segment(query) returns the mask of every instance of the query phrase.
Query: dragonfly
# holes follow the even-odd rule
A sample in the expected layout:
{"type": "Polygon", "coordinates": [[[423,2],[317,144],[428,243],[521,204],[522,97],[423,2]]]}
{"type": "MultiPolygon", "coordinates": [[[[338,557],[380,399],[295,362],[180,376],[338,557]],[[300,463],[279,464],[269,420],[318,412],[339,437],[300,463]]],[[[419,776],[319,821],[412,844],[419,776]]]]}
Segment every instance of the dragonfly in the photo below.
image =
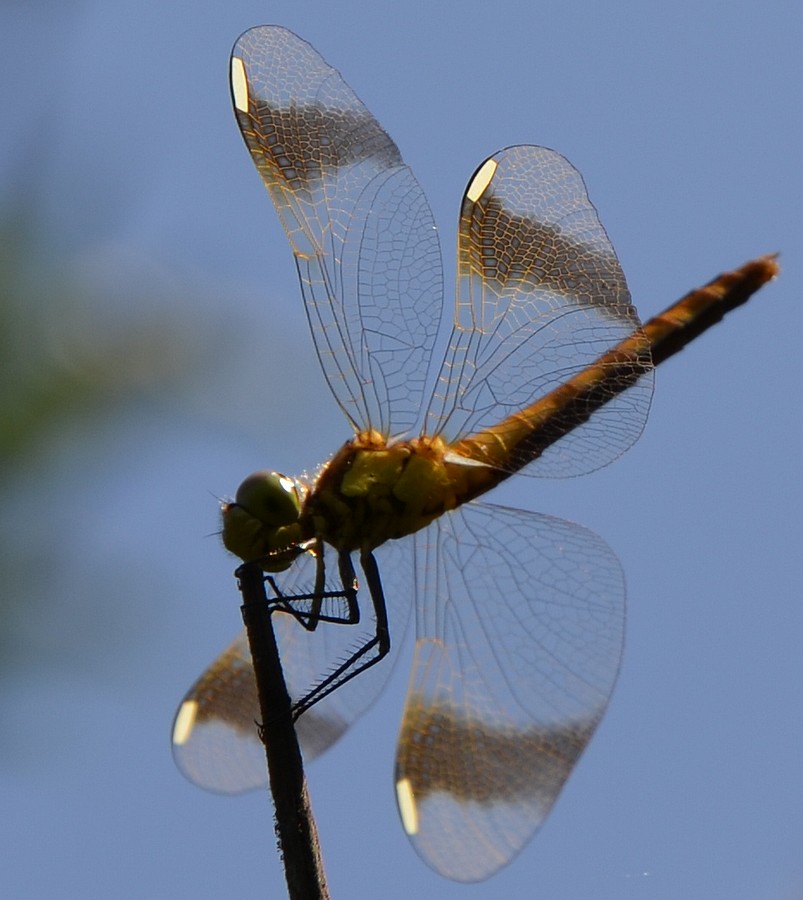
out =
{"type": "MultiPolygon", "coordinates": [[[[391,633],[402,635],[414,614],[416,641],[394,765],[401,824],[421,858],[438,873],[461,882],[486,879],[514,858],[542,824],[606,711],[620,669],[625,621],[625,584],[618,558],[599,536],[574,523],[477,499],[516,473],[566,477],[596,470],[624,452],[642,432],[651,399],[654,368],[774,275],[774,261],[764,258],[699,290],[642,326],[630,298],[624,274],[579,173],[560,153],[537,146],[512,146],[490,157],[472,174],[462,200],[458,225],[456,304],[451,322],[444,314],[443,268],[438,233],[424,192],[393,141],[341,77],[309,44],[282,27],[261,26],[242,34],[231,53],[231,89],[237,124],[291,244],[313,341],[326,380],[353,433],[349,440],[312,474],[293,478],[268,470],[248,476],[222,511],[224,545],[244,561],[259,561],[277,613],[273,618],[301,745],[308,761],[330,748],[374,701],[388,680],[391,633]]],[[[258,731],[259,707],[247,639],[243,632],[198,679],[179,706],[172,732],[174,757],[183,774],[205,789],[234,794],[267,784],[264,752],[258,731]]]]}

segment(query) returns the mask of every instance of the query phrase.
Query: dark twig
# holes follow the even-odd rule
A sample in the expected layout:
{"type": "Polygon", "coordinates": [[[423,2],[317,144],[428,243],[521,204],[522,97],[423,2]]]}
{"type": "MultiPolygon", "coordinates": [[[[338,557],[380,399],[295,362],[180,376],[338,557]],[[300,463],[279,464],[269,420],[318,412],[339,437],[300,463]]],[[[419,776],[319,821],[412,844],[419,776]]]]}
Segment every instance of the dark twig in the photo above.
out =
{"type": "Polygon", "coordinates": [[[255,673],[262,722],[260,735],[265,746],[271,791],[275,808],[275,828],[280,845],[290,900],[328,900],[329,894],[326,884],[316,826],[309,799],[301,755],[293,722],[289,695],[286,686],[271,621],[271,612],[266,595],[263,572],[258,565],[251,563],[240,567],[236,572],[243,597],[242,613],[248,637],[255,673]]]}

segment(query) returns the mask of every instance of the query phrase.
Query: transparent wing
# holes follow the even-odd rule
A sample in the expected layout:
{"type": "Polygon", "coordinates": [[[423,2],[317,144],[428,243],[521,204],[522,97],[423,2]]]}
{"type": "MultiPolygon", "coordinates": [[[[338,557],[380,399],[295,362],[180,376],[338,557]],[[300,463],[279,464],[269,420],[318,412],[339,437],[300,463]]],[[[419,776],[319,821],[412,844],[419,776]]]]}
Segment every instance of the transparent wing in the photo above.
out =
{"type": "MultiPolygon", "coordinates": [[[[541,147],[514,146],[497,153],[480,167],[470,181],[462,202],[458,243],[458,295],[450,347],[439,376],[427,423],[427,430],[453,441],[491,428],[504,439],[505,421],[590,365],[640,325],[618,260],[587,193],[580,173],[558,153],[541,147]]],[[[614,459],[637,439],[646,420],[652,391],[652,375],[648,343],[645,337],[641,378],[551,447],[539,458],[530,475],[572,475],[592,470],[614,459]]],[[[523,464],[513,453],[505,469],[516,470],[523,464]]]]}
{"type": "Polygon", "coordinates": [[[403,824],[417,852],[435,871],[458,881],[482,880],[503,866],[528,842],[547,815],[604,712],[616,681],[623,644],[625,586],[617,557],[597,535],[577,525],[543,515],[473,503],[445,516],[416,537],[416,652],[398,744],[396,767],[397,793],[403,824]]]}
{"type": "Polygon", "coordinates": [[[241,133],[286,230],[296,260],[308,317],[320,361],[332,392],[356,431],[372,427],[389,436],[409,431],[420,418],[429,362],[442,310],[442,265],[438,237],[426,198],[410,169],[404,165],[397,147],[340,76],[310,45],[282,27],[260,27],[249,30],[237,40],[232,53],[232,96],[241,133]]]}
{"type": "MultiPolygon", "coordinates": [[[[265,753],[256,729],[261,718],[247,638],[243,631],[203,674],[184,697],[173,724],[172,743],[176,764],[187,778],[204,789],[232,794],[263,787],[267,784],[265,753]]],[[[357,592],[363,615],[359,625],[320,624],[314,632],[307,632],[290,614],[276,613],[272,617],[288,690],[294,702],[302,697],[372,635],[369,600],[363,587],[357,592]]],[[[382,661],[320,701],[298,719],[296,729],[306,761],[310,761],[334,744],[357,718],[365,712],[384,687],[396,656],[382,661]]],[[[413,586],[411,541],[388,543],[374,552],[386,578],[384,585],[393,639],[400,643],[408,622],[413,586]]],[[[275,578],[284,596],[311,592],[315,578],[315,560],[308,553],[297,560],[292,570],[275,578]]],[[[339,590],[336,554],[327,547],[327,590],[339,590]]]]}

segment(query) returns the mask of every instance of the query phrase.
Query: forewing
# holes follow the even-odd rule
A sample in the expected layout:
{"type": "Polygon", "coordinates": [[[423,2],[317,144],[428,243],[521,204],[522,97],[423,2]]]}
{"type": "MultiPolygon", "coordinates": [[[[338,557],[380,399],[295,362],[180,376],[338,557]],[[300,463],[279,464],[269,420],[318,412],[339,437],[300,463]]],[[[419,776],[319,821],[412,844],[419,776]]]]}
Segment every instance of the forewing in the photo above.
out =
{"type": "MultiPolygon", "coordinates": [[[[640,326],[618,259],[588,195],[580,173],[558,153],[541,147],[514,146],[495,154],[480,167],[470,181],[462,202],[458,242],[458,293],[452,337],[430,410],[426,429],[454,441],[492,427],[504,443],[506,419],[524,409],[590,365],[640,326]]],[[[647,338],[637,366],[642,375],[634,385],[612,399],[544,452],[530,474],[571,476],[603,466],[629,447],[641,433],[648,412],[652,389],[652,372],[647,338]]],[[[512,453],[504,468],[517,471],[524,461],[512,453]]]]}
{"type": "Polygon", "coordinates": [[[284,226],[295,257],[314,341],[328,384],[356,431],[372,427],[389,436],[409,431],[420,418],[429,363],[442,309],[442,260],[433,218],[420,185],[402,160],[398,148],[341,77],[311,46],[283,28],[266,26],[248,30],[234,45],[231,63],[233,103],[240,130],[284,226]]]}
{"type": "MultiPolygon", "coordinates": [[[[173,754],[178,767],[189,780],[206,789],[231,794],[263,787],[267,782],[265,752],[257,732],[261,717],[247,637],[243,631],[203,674],[184,697],[174,721],[172,735],[173,754]]],[[[313,633],[305,630],[290,614],[274,612],[272,619],[290,699],[296,702],[374,634],[366,588],[357,590],[363,618],[359,625],[344,625],[321,622],[313,633]]],[[[392,670],[392,659],[386,659],[345,684],[303,713],[295,724],[305,760],[309,762],[334,744],[380,694],[392,670]]],[[[385,545],[374,552],[383,571],[391,628],[400,641],[409,620],[412,591],[412,543],[398,542],[385,545]]],[[[297,559],[291,571],[274,577],[284,596],[312,592],[315,578],[315,559],[309,553],[297,559]]],[[[327,590],[339,590],[336,553],[327,547],[327,590]]]]}
{"type": "Polygon", "coordinates": [[[485,879],[509,862],[540,827],[598,724],[613,691],[622,653],[624,621],[624,579],[616,556],[597,535],[577,525],[546,516],[488,505],[470,504],[450,514],[416,537],[416,652],[397,749],[396,772],[397,794],[402,822],[417,852],[438,873],[461,882],[485,879]]]}

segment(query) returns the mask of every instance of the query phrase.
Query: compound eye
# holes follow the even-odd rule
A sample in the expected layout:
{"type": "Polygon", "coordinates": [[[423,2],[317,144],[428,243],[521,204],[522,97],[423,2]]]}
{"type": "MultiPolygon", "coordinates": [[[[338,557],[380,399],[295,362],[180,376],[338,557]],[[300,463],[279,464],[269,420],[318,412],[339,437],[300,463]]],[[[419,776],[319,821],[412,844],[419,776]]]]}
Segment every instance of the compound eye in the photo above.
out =
{"type": "Polygon", "coordinates": [[[293,480],[279,473],[271,471],[260,471],[250,475],[240,484],[235,497],[235,503],[267,527],[276,528],[292,524],[298,520],[300,511],[300,500],[297,486],[293,480]]]}

